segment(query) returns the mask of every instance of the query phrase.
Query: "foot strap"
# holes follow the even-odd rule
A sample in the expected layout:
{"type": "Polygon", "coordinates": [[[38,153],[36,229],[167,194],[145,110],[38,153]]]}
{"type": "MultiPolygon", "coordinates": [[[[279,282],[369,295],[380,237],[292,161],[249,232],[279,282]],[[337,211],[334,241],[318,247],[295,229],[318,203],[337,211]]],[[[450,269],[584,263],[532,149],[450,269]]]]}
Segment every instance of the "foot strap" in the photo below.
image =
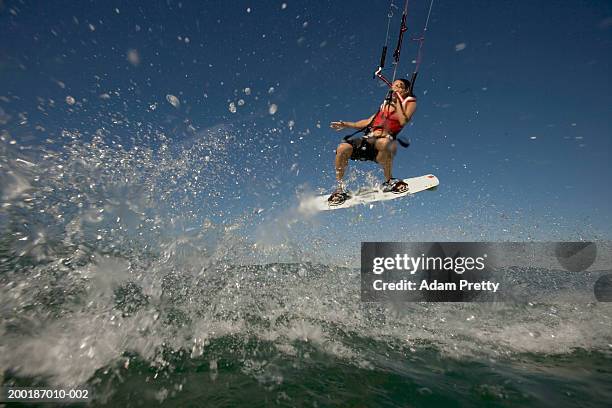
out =
{"type": "Polygon", "coordinates": [[[335,191],[337,192],[332,193],[328,199],[328,204],[331,206],[335,206],[340,205],[346,201],[349,197],[349,195],[345,192],[339,191],[335,191]]]}
{"type": "Polygon", "coordinates": [[[404,192],[408,191],[408,184],[401,180],[398,180],[393,186],[391,190],[391,192],[395,193],[396,194],[404,193],[404,192]]]}

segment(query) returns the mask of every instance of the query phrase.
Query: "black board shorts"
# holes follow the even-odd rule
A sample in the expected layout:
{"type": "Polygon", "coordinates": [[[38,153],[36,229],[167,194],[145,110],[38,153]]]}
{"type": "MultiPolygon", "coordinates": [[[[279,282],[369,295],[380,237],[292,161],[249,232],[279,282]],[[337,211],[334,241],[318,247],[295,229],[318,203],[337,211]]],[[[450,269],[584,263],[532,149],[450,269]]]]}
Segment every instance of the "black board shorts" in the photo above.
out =
{"type": "Polygon", "coordinates": [[[348,143],[353,147],[353,150],[350,158],[351,160],[368,161],[376,161],[377,151],[374,143],[368,143],[364,137],[360,137],[362,138],[357,138],[346,141],[348,143]]]}

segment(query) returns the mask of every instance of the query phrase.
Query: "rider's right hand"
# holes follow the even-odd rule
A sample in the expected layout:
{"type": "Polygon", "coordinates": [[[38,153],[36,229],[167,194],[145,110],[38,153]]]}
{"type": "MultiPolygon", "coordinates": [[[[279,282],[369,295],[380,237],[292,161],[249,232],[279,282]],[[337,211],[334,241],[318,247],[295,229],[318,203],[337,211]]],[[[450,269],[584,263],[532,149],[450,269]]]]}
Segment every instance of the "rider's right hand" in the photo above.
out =
{"type": "Polygon", "coordinates": [[[335,121],[330,123],[330,128],[337,130],[340,130],[346,127],[346,125],[344,121],[335,121]]]}

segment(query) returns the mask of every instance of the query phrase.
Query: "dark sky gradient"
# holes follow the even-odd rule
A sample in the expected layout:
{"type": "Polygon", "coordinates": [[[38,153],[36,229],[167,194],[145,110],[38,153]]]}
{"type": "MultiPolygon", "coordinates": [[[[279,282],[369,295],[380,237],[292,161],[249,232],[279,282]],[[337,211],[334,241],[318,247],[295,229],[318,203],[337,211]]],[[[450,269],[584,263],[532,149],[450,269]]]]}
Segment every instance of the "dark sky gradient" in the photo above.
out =
{"type": "MultiPolygon", "coordinates": [[[[295,188],[333,188],[333,151],[340,136],[328,128],[330,120],[356,120],[372,115],[386,92],[372,77],[386,33],[388,3],[367,1],[229,1],[158,1],[136,2],[96,1],[0,1],[0,105],[5,119],[2,128],[23,145],[34,145],[65,130],[80,130],[86,137],[102,127],[129,143],[139,143],[134,134],[163,130],[177,143],[189,143],[188,124],[199,131],[223,126],[251,144],[234,149],[230,159],[248,184],[239,200],[227,198],[227,210],[235,214],[250,208],[274,208],[261,216],[274,219],[287,203],[295,203],[295,188]],[[166,94],[176,95],[182,103],[178,109],[167,102],[166,94]],[[138,64],[128,62],[129,49],[139,56],[138,64]],[[65,103],[68,94],[78,102],[72,107],[65,103]],[[269,114],[270,103],[278,106],[276,114],[269,114]],[[230,112],[230,103],[237,104],[235,113],[230,112]],[[19,117],[25,112],[27,124],[19,117]]],[[[411,199],[320,216],[322,230],[348,224],[359,240],[454,239],[543,239],[610,238],[612,234],[610,211],[612,84],[612,3],[605,1],[435,1],[416,92],[419,103],[413,123],[403,132],[412,139],[412,147],[398,151],[394,174],[402,178],[434,172],[442,181],[436,193],[422,193],[411,199]]],[[[429,2],[410,1],[409,38],[421,32],[429,2]]],[[[417,45],[407,37],[398,73],[409,77],[417,45]]],[[[351,164],[361,176],[367,171],[382,179],[382,173],[370,164],[351,164]]],[[[394,47],[400,18],[397,11],[392,27],[391,43],[394,47]]]]}

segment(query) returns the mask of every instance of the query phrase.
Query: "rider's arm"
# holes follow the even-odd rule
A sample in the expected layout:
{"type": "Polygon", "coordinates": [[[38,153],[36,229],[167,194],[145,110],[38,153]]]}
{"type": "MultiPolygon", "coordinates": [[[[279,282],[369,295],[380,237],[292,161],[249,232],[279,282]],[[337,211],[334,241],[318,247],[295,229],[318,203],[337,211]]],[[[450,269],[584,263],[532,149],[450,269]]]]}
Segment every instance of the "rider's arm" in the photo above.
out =
{"type": "Polygon", "coordinates": [[[345,122],[341,121],[342,124],[343,122],[345,126],[348,127],[359,129],[367,126],[372,120],[374,116],[373,114],[372,116],[366,119],[363,119],[356,122],[345,122]]]}
{"type": "Polygon", "coordinates": [[[375,115],[373,115],[367,119],[363,119],[356,122],[342,121],[332,122],[330,126],[335,129],[350,128],[360,129],[365,127],[369,125],[372,121],[375,115]]]}
{"type": "Polygon", "coordinates": [[[405,108],[402,108],[402,103],[398,100],[396,100],[395,105],[397,113],[398,120],[403,127],[407,122],[409,122],[414,113],[416,109],[416,100],[409,101],[405,104],[405,108]]]}

